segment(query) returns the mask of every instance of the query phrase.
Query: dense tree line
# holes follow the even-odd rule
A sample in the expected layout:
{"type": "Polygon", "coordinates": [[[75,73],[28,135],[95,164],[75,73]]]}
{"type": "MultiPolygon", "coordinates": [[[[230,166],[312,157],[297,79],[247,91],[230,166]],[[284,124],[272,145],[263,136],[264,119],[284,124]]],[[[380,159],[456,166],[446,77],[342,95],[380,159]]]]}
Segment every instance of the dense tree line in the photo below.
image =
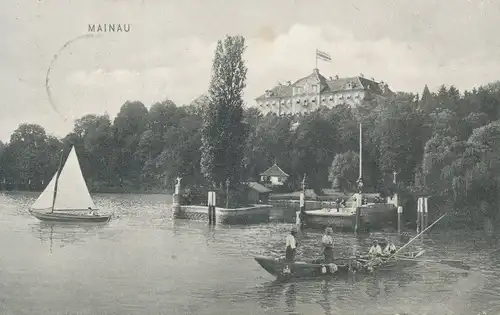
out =
{"type": "MultiPolygon", "coordinates": [[[[261,173],[275,162],[291,176],[285,189],[298,190],[303,176],[307,172],[308,185],[319,193],[325,188],[353,191],[358,176],[359,156],[358,147],[359,123],[363,123],[363,178],[366,190],[388,194],[396,190],[427,193],[443,198],[448,206],[474,217],[487,217],[494,221],[500,220],[498,208],[500,204],[500,85],[496,83],[461,93],[457,88],[442,86],[432,94],[426,86],[420,95],[399,93],[389,99],[370,101],[354,109],[344,106],[320,109],[305,115],[291,116],[263,115],[255,108],[241,110],[241,93],[245,82],[232,78],[241,85],[233,91],[238,102],[227,102],[220,82],[211,85],[209,93],[187,106],[178,106],[169,100],[147,107],[139,101],[126,102],[113,121],[106,115],[87,115],[75,121],[73,131],[62,139],[51,136],[39,125],[23,124],[12,134],[9,143],[0,144],[0,186],[9,189],[43,189],[58,167],[62,149],[75,144],[89,187],[94,191],[161,191],[172,189],[175,177],[182,176],[184,188],[206,185],[223,186],[228,177],[232,183],[247,180],[258,180],[261,173]],[[237,150],[226,150],[227,143],[237,143],[237,150]],[[392,183],[393,172],[397,172],[398,185],[392,183]],[[231,134],[227,133],[228,128],[239,132],[231,134]],[[236,163],[224,163],[234,159],[236,163]]],[[[219,46],[220,53],[227,53],[225,46],[219,46]]],[[[237,68],[246,73],[245,65],[241,64],[237,68]]],[[[221,69],[231,74],[235,69],[221,69]]]]}
{"type": "Polygon", "coordinates": [[[199,150],[201,143],[200,129],[203,124],[195,106],[177,107],[171,100],[151,105],[149,110],[140,102],[126,102],[112,122],[108,115],[87,115],[75,121],[74,130],[61,140],[47,134],[43,127],[31,124],[23,124],[12,134],[9,142],[0,149],[0,179],[5,187],[13,189],[41,189],[51,179],[58,167],[63,147],[65,156],[69,153],[69,146],[74,145],[79,156],[81,167],[91,189],[97,191],[157,190],[171,187],[174,176],[188,174],[184,179],[190,183],[196,182],[200,176],[200,161],[199,150]]]}

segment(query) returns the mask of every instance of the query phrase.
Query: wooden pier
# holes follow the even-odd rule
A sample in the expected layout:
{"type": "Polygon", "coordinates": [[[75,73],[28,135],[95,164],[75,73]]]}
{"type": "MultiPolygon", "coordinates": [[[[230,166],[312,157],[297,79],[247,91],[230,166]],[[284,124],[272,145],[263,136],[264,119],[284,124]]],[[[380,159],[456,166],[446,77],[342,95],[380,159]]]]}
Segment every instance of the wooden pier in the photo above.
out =
{"type": "Polygon", "coordinates": [[[210,224],[248,224],[266,222],[269,220],[270,212],[273,207],[272,205],[264,204],[256,204],[245,207],[232,208],[228,208],[226,202],[226,207],[216,207],[216,191],[208,191],[207,205],[182,205],[180,199],[180,177],[177,181],[173,198],[172,213],[173,218],[178,219],[183,219],[208,222],[210,224]]]}

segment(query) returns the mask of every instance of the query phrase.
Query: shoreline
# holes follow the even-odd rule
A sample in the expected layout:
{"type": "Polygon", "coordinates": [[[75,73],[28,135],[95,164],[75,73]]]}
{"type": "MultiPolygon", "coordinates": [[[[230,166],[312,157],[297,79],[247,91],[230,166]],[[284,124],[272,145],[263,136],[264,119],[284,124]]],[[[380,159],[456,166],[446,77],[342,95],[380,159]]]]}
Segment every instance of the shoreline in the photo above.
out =
{"type": "MultiPolygon", "coordinates": [[[[161,189],[155,190],[122,190],[106,189],[104,190],[99,190],[95,191],[91,190],[90,193],[93,194],[133,194],[154,195],[173,195],[173,190],[159,190],[161,189]]],[[[0,190],[0,193],[9,193],[18,194],[25,193],[36,194],[34,193],[40,194],[43,190],[0,190]]]]}

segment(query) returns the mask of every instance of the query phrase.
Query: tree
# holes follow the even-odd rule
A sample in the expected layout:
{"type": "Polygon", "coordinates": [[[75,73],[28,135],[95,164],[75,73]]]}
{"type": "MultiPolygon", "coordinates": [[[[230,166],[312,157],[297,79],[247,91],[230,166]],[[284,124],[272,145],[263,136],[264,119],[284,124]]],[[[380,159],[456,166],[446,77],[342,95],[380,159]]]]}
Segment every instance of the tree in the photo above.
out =
{"type": "Polygon", "coordinates": [[[407,102],[395,100],[388,103],[381,112],[376,122],[375,131],[379,140],[379,167],[382,172],[391,173],[396,170],[401,183],[412,184],[415,177],[415,171],[420,163],[423,152],[423,145],[426,141],[425,136],[425,128],[423,114],[419,112],[416,108],[407,102]]]}
{"type": "Polygon", "coordinates": [[[55,161],[58,161],[60,147],[58,142],[55,142],[53,137],[48,136],[44,128],[35,124],[21,124],[14,132],[11,136],[9,144],[6,146],[2,160],[4,170],[3,171],[6,181],[17,184],[19,189],[40,189],[53,175],[57,167],[55,161]]]}
{"type": "Polygon", "coordinates": [[[292,175],[296,181],[300,181],[305,173],[308,175],[308,186],[314,189],[317,193],[328,184],[328,175],[327,171],[336,153],[339,152],[336,146],[337,142],[337,133],[333,123],[317,112],[304,116],[299,125],[293,134],[291,139],[292,145],[292,166],[295,171],[292,175]]]}
{"type": "Polygon", "coordinates": [[[140,173],[144,162],[141,158],[141,154],[137,151],[141,136],[147,125],[147,121],[148,111],[142,102],[131,102],[127,101],[121,108],[113,123],[114,138],[117,146],[116,158],[117,158],[114,171],[118,176],[119,185],[131,186],[130,185],[138,187],[140,179],[140,173]]]}
{"type": "Polygon", "coordinates": [[[328,178],[331,183],[332,181],[332,187],[339,189],[342,191],[349,191],[351,192],[356,191],[357,187],[356,182],[359,176],[359,154],[353,151],[349,150],[349,151],[335,155],[335,157],[329,169],[329,174],[328,178]]]}
{"type": "Polygon", "coordinates": [[[117,180],[116,175],[113,170],[116,163],[116,154],[119,150],[114,144],[112,125],[108,114],[100,116],[90,114],[76,120],[74,126],[73,132],[75,136],[73,140],[79,152],[80,164],[91,189],[99,189],[100,186],[108,186],[117,180]]]}
{"type": "Polygon", "coordinates": [[[212,68],[212,76],[209,91],[209,102],[205,112],[202,134],[202,144],[201,169],[206,179],[214,186],[220,187],[228,178],[233,186],[241,181],[245,145],[248,132],[243,120],[243,91],[245,84],[247,69],[244,63],[243,56],[245,49],[245,42],[242,36],[227,36],[224,41],[218,41],[212,68]]]}

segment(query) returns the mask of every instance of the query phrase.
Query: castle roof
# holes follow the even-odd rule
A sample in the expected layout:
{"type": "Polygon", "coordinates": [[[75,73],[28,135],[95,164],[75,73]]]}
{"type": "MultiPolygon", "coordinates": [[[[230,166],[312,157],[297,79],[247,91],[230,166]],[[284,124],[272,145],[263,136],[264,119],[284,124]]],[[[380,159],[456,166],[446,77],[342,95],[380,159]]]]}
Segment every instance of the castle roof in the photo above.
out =
{"type": "Polygon", "coordinates": [[[276,98],[285,98],[293,96],[293,87],[303,87],[309,84],[319,84],[320,88],[320,93],[335,93],[350,90],[361,90],[370,91],[381,96],[387,93],[392,93],[389,89],[387,85],[382,82],[377,82],[361,76],[338,78],[338,77],[327,79],[319,73],[318,69],[314,69],[313,73],[296,81],[292,84],[285,85],[281,84],[277,85],[266,93],[256,98],[256,100],[262,100],[269,97],[276,98]]]}

